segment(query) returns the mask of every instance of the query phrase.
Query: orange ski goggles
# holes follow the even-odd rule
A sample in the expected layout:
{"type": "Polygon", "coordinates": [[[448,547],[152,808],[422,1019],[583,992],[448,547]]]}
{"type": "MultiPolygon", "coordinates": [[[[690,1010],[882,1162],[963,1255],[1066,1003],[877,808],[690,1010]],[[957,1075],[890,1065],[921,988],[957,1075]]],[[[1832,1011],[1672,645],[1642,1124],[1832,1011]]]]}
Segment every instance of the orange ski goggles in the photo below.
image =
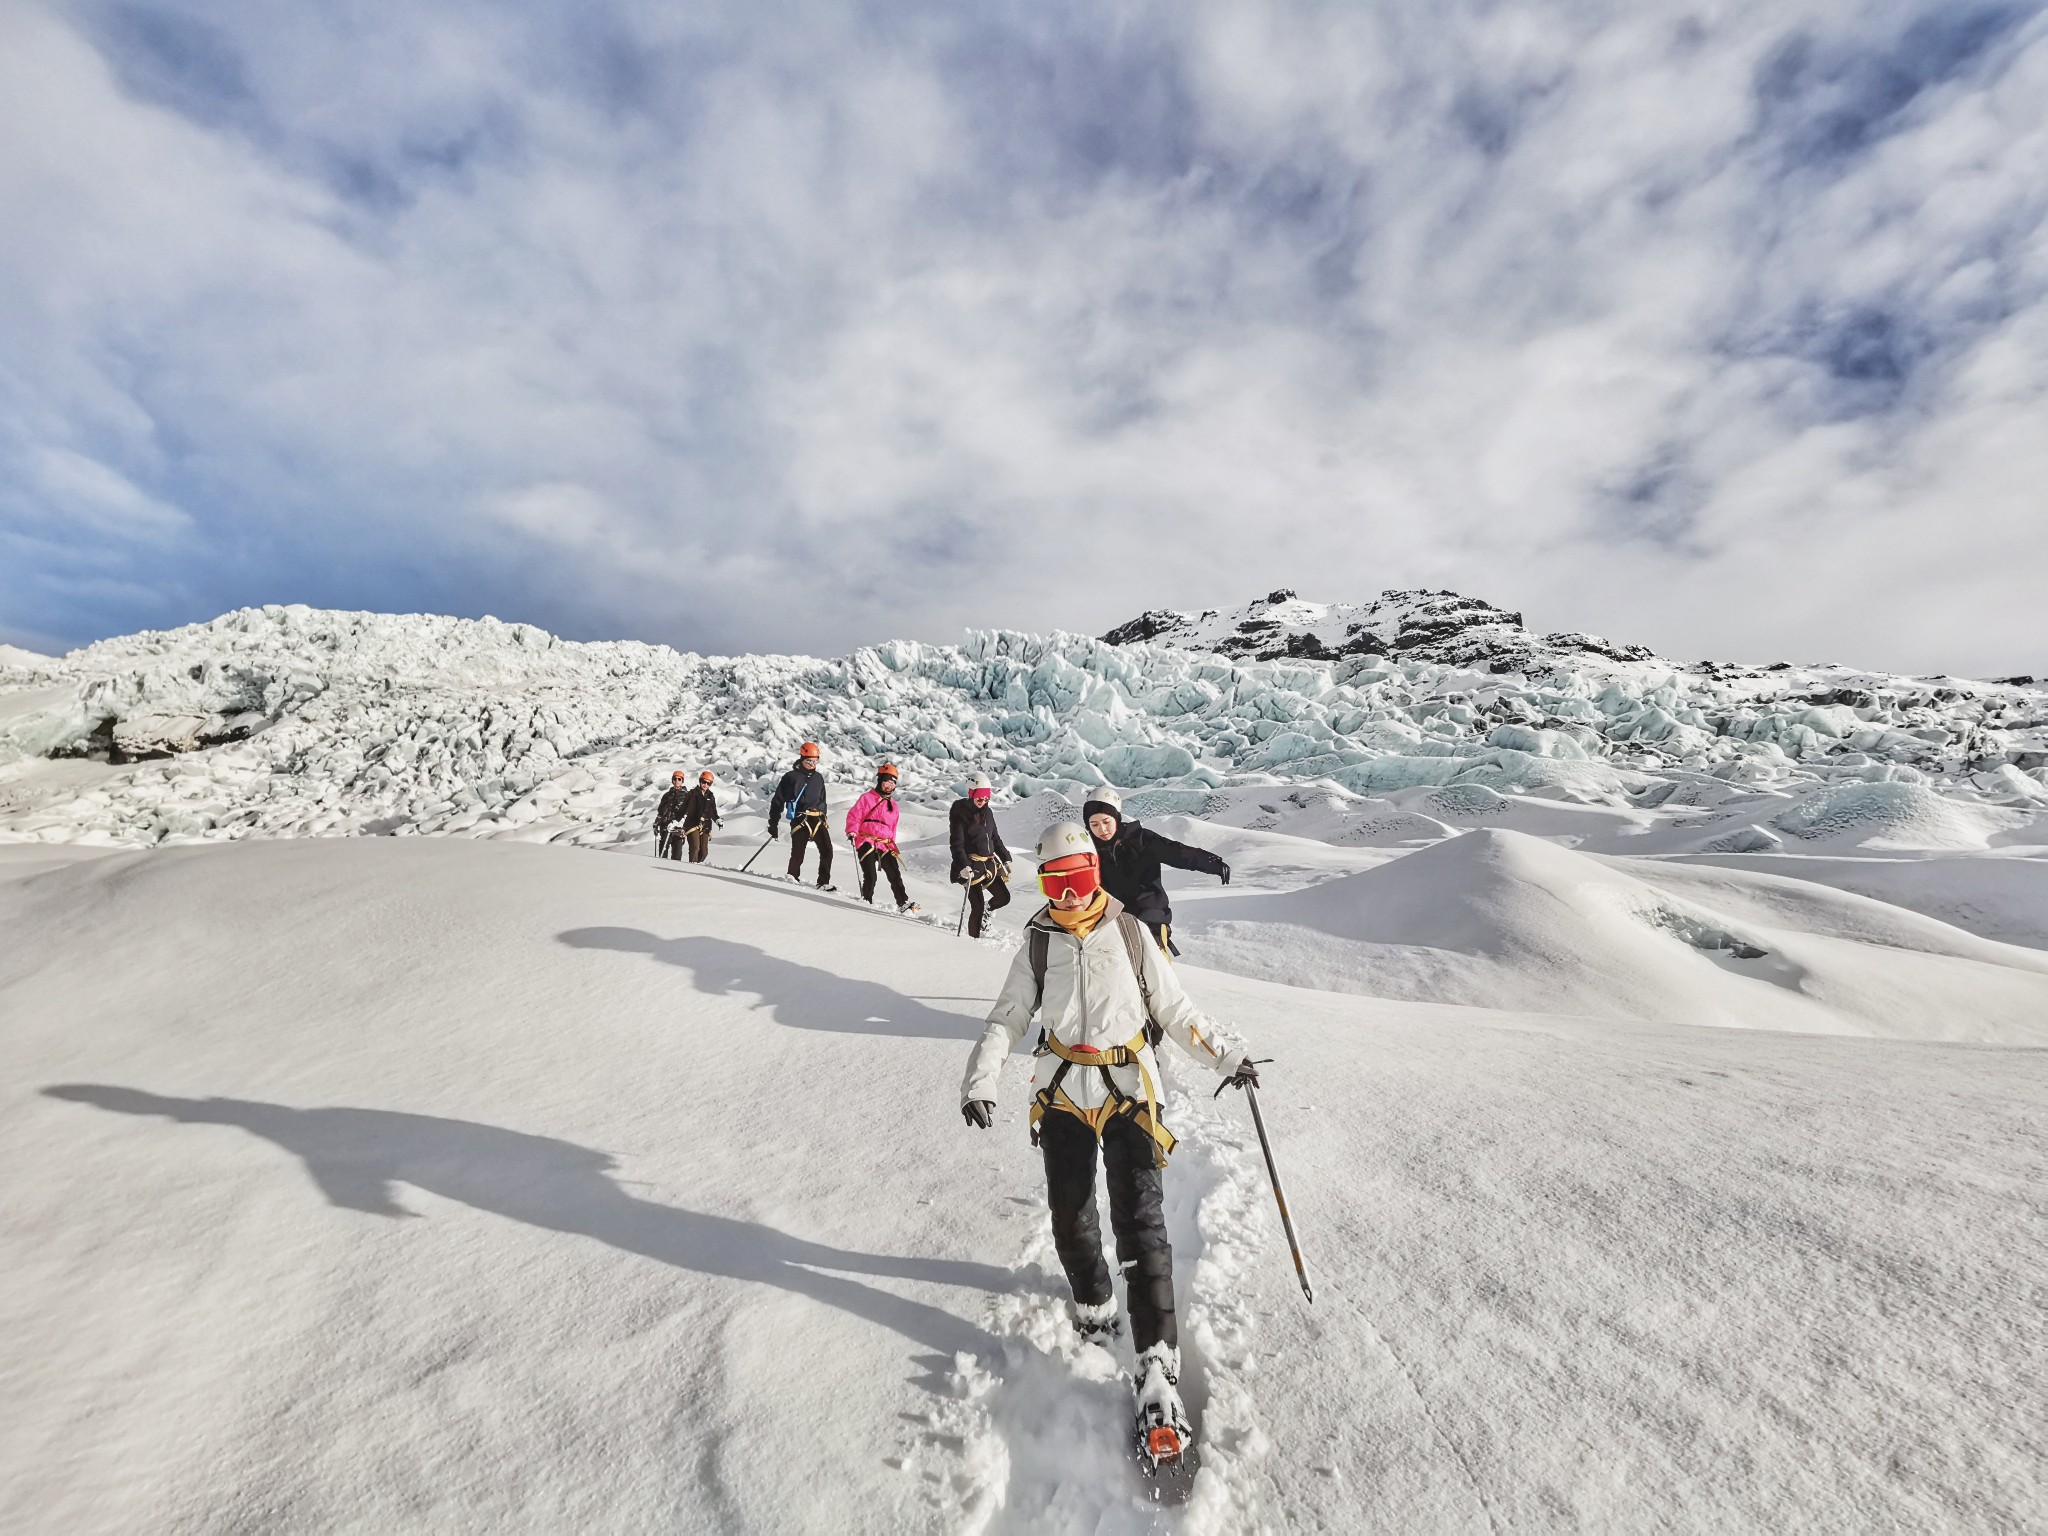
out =
{"type": "Polygon", "coordinates": [[[1057,901],[1068,895],[1091,897],[1100,887],[1099,859],[1093,852],[1062,857],[1039,867],[1038,880],[1041,891],[1049,900],[1057,901]]]}

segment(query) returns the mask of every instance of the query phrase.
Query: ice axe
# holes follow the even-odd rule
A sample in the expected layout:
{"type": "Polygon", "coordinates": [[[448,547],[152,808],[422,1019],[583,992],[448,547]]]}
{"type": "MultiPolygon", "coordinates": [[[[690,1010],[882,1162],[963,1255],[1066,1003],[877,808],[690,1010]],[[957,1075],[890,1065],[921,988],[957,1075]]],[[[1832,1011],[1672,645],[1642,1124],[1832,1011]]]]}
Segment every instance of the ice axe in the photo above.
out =
{"type": "Polygon", "coordinates": [[[769,836],[741,867],[740,872],[746,873],[760,853],[766,849],[775,838],[773,833],[769,836]]]}
{"type": "MultiPolygon", "coordinates": [[[[1299,1282],[1308,1303],[1313,1305],[1313,1292],[1291,1216],[1260,1109],[1255,1086],[1249,1081],[1242,1085],[1249,1104],[1299,1282]]],[[[1233,1084],[1227,1079],[1216,1091],[1216,1096],[1233,1084]]]]}

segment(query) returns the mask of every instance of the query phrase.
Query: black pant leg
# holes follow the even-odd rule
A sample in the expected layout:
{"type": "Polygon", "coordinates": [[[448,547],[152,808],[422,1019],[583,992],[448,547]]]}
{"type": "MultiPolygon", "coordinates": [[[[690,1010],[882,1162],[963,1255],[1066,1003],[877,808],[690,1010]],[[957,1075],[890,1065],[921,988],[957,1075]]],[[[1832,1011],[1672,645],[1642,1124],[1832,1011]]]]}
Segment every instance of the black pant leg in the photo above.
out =
{"type": "Polygon", "coordinates": [[[989,891],[988,909],[992,912],[1008,905],[1011,898],[1005,882],[998,878],[990,882],[989,891]]]}
{"type": "Polygon", "coordinates": [[[982,930],[984,914],[984,887],[970,880],[967,890],[968,911],[967,932],[969,937],[978,938],[982,930]]]}
{"type": "Polygon", "coordinates": [[[1103,1151],[1117,1256],[1125,1281],[1134,1348],[1140,1353],[1158,1341],[1178,1346],[1171,1249],[1164,1220],[1162,1171],[1156,1166],[1154,1142],[1129,1114],[1113,1119],[1103,1135],[1103,1151]]]}
{"type": "Polygon", "coordinates": [[[884,851],[879,854],[877,862],[886,873],[895,901],[899,907],[907,904],[908,898],[902,875],[899,855],[894,852],[884,851]]]}
{"type": "Polygon", "coordinates": [[[1112,1280],[1103,1255],[1096,1199],[1097,1140],[1093,1131],[1077,1117],[1058,1110],[1046,1114],[1040,1123],[1040,1138],[1055,1247],[1077,1303],[1095,1306],[1113,1299],[1112,1280]]]}
{"type": "Polygon", "coordinates": [[[790,851],[787,872],[792,879],[799,878],[801,874],[804,850],[807,840],[803,821],[790,823],[789,830],[790,851]]]}
{"type": "Polygon", "coordinates": [[[814,835],[819,853],[819,867],[817,883],[821,887],[830,883],[833,858],[833,845],[827,828],[821,819],[814,835]]]}
{"type": "Polygon", "coordinates": [[[860,873],[859,878],[860,895],[864,901],[872,903],[879,862],[878,850],[869,845],[855,848],[856,858],[860,873]]]}

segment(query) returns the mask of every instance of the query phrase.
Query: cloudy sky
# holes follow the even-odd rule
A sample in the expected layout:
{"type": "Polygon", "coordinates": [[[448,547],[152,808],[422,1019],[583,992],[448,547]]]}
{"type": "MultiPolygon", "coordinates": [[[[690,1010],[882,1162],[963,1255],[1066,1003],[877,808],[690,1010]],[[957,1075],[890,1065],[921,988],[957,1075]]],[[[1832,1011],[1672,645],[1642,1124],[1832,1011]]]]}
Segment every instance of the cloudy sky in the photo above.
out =
{"type": "Polygon", "coordinates": [[[876,0],[872,3],[156,0],[0,0],[0,638],[46,650],[267,601],[524,618],[578,638],[642,637],[699,649],[834,650],[895,635],[952,640],[969,624],[1098,631],[1145,608],[1221,606],[1285,585],[1328,600],[1439,586],[1678,655],[1827,660],[1979,675],[2048,670],[2048,5],[1942,0],[1347,0],[876,0]]]}

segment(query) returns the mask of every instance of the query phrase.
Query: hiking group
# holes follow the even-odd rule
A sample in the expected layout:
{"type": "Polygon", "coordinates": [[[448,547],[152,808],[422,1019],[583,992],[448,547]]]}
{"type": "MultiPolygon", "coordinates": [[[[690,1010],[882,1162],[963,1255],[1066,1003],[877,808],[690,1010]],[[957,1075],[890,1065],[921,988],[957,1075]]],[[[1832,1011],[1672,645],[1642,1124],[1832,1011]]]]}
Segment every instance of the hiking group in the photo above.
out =
{"type": "MultiPolygon", "coordinates": [[[[1172,914],[1162,877],[1165,866],[1209,873],[1229,884],[1230,867],[1214,853],[1169,839],[1126,817],[1119,793],[1103,785],[1090,791],[1079,821],[1058,822],[1043,834],[1036,847],[1037,880],[1046,903],[1024,924],[1024,938],[968,1063],[961,1091],[961,1112],[970,1128],[992,1129],[1002,1063],[1035,1021],[1038,1028],[1028,1114],[1031,1140],[1041,1153],[1055,1248],[1072,1293],[1072,1319],[1082,1340],[1107,1345],[1122,1331],[1095,1198],[1098,1162],[1105,1177],[1117,1268],[1123,1276],[1135,1366],[1135,1430],[1140,1451],[1153,1468],[1180,1464],[1193,1438],[1178,1386],[1181,1365],[1162,1173],[1177,1141],[1162,1120],[1159,1045],[1165,1038],[1231,1086],[1256,1089],[1259,1073],[1244,1043],[1209,1021],[1188,998],[1173,967],[1172,914]]],[[[993,787],[978,774],[949,811],[950,879],[963,887],[968,935],[980,938],[989,914],[1008,906],[1012,858],[992,809],[993,787]]],[[[878,876],[886,874],[899,911],[914,911],[902,879],[896,768],[886,762],[846,814],[845,832],[861,868],[861,897],[872,904],[878,876]]],[[[801,881],[805,849],[818,846],[817,887],[830,892],[832,853],[817,743],[806,742],[769,802],[769,838],[792,829],[787,879],[801,881]]],[[[686,809],[680,770],[657,815],[657,832],[680,823],[693,862],[704,862],[693,828],[707,838],[717,819],[709,771],[700,775],[698,810],[686,809]]]]}
{"type": "Polygon", "coordinates": [[[685,772],[679,769],[673,773],[670,789],[663,795],[656,812],[657,855],[679,860],[687,849],[688,863],[706,863],[712,828],[720,823],[714,789],[715,775],[709,770],[701,771],[697,785],[685,791],[685,772]]]}

